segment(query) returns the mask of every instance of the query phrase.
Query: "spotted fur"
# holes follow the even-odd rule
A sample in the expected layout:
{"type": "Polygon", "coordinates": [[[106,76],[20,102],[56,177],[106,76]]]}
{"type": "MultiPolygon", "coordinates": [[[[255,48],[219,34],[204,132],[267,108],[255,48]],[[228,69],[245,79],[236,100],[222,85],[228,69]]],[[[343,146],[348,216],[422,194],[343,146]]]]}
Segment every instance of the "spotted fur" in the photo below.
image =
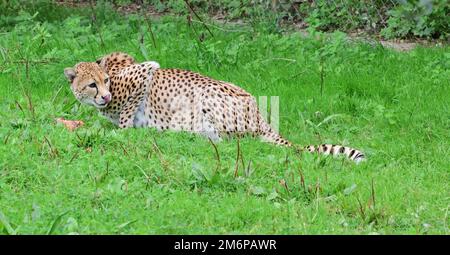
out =
{"type": "MultiPolygon", "coordinates": [[[[106,107],[98,107],[100,112],[121,128],[132,127],[154,127],[160,130],[182,130],[201,134],[215,141],[220,140],[225,136],[250,134],[259,137],[265,141],[286,146],[293,146],[292,143],[280,136],[263,118],[252,95],[241,88],[228,82],[216,80],[191,71],[176,69],[161,69],[157,62],[145,62],[139,65],[130,55],[123,53],[113,53],[99,59],[93,63],[77,63],[77,76],[93,76],[97,73],[97,76],[110,76],[110,87],[105,89],[111,92],[112,99],[106,107]]],[[[350,159],[358,162],[364,159],[364,154],[358,150],[338,145],[325,145],[318,146],[307,145],[302,151],[315,152],[323,154],[344,155],[350,159]]],[[[74,87],[75,80],[68,77],[74,87]]]]}

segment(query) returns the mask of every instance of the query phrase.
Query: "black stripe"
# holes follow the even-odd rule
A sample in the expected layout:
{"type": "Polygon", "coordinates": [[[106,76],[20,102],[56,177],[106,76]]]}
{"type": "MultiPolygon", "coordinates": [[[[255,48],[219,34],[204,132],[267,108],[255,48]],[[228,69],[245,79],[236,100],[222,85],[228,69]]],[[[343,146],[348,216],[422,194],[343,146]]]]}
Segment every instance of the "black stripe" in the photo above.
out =
{"type": "Polygon", "coordinates": [[[339,153],[344,153],[345,149],[345,147],[343,146],[339,149],[339,153]]]}
{"type": "Polygon", "coordinates": [[[350,153],[349,158],[351,158],[355,152],[355,151],[353,148],[350,153]]]}
{"type": "Polygon", "coordinates": [[[365,157],[364,154],[360,153],[358,153],[356,157],[355,158],[355,159],[360,158],[364,158],[365,157]]]}

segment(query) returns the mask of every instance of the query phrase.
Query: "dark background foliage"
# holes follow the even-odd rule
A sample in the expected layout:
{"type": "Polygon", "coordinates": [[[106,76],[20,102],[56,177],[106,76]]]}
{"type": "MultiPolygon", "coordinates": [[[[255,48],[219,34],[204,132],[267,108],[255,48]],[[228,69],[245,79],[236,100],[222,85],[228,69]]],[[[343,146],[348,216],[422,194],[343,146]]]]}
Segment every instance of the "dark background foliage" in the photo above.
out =
{"type": "Polygon", "coordinates": [[[239,20],[256,23],[263,21],[274,30],[282,30],[281,26],[293,24],[301,28],[313,27],[315,29],[328,32],[338,30],[348,32],[362,32],[387,39],[400,38],[420,38],[449,40],[450,31],[450,1],[446,0],[341,0],[337,1],[325,0],[191,0],[128,0],[94,1],[79,0],[71,1],[54,1],[46,0],[30,1],[16,0],[10,1],[2,0],[0,4],[2,11],[0,17],[0,25],[10,24],[20,19],[16,14],[21,11],[27,11],[31,15],[36,11],[47,14],[39,17],[48,20],[62,18],[67,15],[67,9],[54,10],[58,8],[57,4],[83,4],[88,6],[92,3],[118,8],[133,5],[139,11],[142,6],[156,13],[172,13],[180,15],[188,15],[190,11],[188,4],[200,15],[206,15],[221,19],[234,21],[239,20]]]}

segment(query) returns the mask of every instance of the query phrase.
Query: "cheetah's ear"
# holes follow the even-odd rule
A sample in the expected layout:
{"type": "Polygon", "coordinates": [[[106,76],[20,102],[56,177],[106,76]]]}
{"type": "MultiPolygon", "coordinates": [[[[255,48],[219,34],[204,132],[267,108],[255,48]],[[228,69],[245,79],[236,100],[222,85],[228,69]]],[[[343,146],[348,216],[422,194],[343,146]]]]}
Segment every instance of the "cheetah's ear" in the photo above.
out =
{"type": "Polygon", "coordinates": [[[68,80],[72,83],[76,76],[75,70],[72,68],[65,68],[64,71],[64,73],[68,80]]]}
{"type": "Polygon", "coordinates": [[[97,58],[96,63],[106,72],[107,72],[106,65],[107,58],[106,60],[105,57],[103,57],[98,59],[97,58]]]}

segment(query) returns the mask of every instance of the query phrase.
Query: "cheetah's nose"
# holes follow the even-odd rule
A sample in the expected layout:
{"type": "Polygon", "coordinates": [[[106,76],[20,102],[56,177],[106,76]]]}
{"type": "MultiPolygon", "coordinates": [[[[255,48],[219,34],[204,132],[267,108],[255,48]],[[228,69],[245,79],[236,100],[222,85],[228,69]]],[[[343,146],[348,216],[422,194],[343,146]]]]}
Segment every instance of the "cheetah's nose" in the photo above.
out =
{"type": "Polygon", "coordinates": [[[111,100],[111,95],[109,94],[105,95],[107,96],[102,96],[103,101],[104,99],[105,104],[109,103],[111,100]]]}

